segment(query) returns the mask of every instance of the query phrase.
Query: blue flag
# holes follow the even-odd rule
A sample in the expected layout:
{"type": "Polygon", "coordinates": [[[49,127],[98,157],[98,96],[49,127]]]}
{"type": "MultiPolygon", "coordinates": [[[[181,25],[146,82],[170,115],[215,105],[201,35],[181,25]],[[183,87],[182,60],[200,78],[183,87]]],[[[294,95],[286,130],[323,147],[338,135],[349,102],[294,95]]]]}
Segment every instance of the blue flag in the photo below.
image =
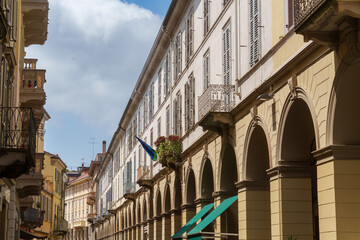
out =
{"type": "Polygon", "coordinates": [[[143,141],[136,136],[136,139],[140,142],[142,146],[154,162],[155,161],[157,160],[157,154],[155,150],[143,141]]]}

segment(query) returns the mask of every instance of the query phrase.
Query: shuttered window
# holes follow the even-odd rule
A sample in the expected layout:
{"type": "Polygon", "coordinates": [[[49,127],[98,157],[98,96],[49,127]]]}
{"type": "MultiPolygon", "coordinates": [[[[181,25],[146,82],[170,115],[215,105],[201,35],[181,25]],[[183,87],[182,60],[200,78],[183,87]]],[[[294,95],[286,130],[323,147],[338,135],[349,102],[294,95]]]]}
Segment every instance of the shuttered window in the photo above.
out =
{"type": "Polygon", "coordinates": [[[203,15],[204,21],[204,35],[206,35],[209,30],[209,16],[210,8],[209,10],[210,5],[209,4],[209,0],[204,0],[204,17],[203,15]]]}
{"type": "Polygon", "coordinates": [[[210,60],[210,56],[209,49],[204,56],[203,71],[204,76],[203,83],[204,87],[204,91],[208,88],[209,84],[209,76],[210,60]]]}
{"type": "Polygon", "coordinates": [[[164,80],[164,94],[165,98],[169,93],[170,89],[170,53],[168,53],[165,60],[165,68],[164,75],[165,73],[164,80]]]}
{"type": "Polygon", "coordinates": [[[158,73],[158,107],[160,107],[162,100],[161,86],[162,80],[162,69],[160,69],[158,73]]]}
{"type": "Polygon", "coordinates": [[[193,12],[192,9],[187,19],[186,20],[186,63],[188,63],[193,54],[193,50],[194,26],[194,21],[193,12]]]}
{"type": "Polygon", "coordinates": [[[258,62],[260,58],[260,40],[259,23],[260,21],[259,0],[250,0],[250,7],[249,5],[250,11],[250,66],[252,66],[258,62]]]}
{"type": "Polygon", "coordinates": [[[181,70],[182,54],[182,41],[181,36],[182,36],[181,32],[179,32],[175,39],[175,51],[174,49],[175,57],[175,66],[174,77],[174,81],[176,81],[181,74],[181,70]]]}
{"type": "Polygon", "coordinates": [[[170,134],[170,109],[169,105],[166,109],[166,136],[169,136],[170,134]]]}
{"type": "Polygon", "coordinates": [[[224,83],[225,85],[229,85],[230,84],[231,74],[231,38],[230,23],[224,28],[223,33],[223,69],[224,83]]]}

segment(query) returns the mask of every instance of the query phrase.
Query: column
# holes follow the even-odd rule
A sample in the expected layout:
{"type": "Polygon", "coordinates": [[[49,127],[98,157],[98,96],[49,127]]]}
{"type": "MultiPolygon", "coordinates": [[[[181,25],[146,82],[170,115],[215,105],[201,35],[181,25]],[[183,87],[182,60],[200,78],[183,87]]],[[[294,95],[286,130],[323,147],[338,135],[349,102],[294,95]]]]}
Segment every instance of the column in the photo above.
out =
{"type": "Polygon", "coordinates": [[[181,206],[182,216],[182,221],[181,225],[184,226],[194,215],[195,217],[196,212],[196,208],[194,204],[184,204],[181,206]]]}
{"type": "Polygon", "coordinates": [[[170,211],[171,217],[171,236],[175,234],[178,230],[180,230],[182,226],[181,221],[181,210],[172,210],[170,211]]]}
{"type": "Polygon", "coordinates": [[[269,182],[242,181],[236,184],[238,190],[238,211],[239,221],[239,240],[262,239],[267,240],[271,240],[271,227],[270,204],[270,187],[269,182]]]}
{"type": "Polygon", "coordinates": [[[303,165],[285,165],[286,163],[283,164],[268,170],[268,173],[270,177],[270,193],[271,215],[271,229],[272,239],[280,239],[285,240],[292,236],[302,240],[313,240],[312,202],[311,181],[312,167],[303,165]]]}
{"type": "Polygon", "coordinates": [[[161,240],[162,238],[162,218],[161,216],[157,216],[155,217],[154,218],[154,240],[161,240]]]}
{"type": "Polygon", "coordinates": [[[319,214],[319,225],[320,239],[332,240],[335,239],[360,239],[360,145],[332,145],[314,152],[314,156],[317,160],[317,174],[318,192],[319,214]]]}
{"type": "Polygon", "coordinates": [[[162,215],[162,239],[165,240],[171,239],[171,217],[170,213],[165,213],[163,214],[162,215]]]}
{"type": "Polygon", "coordinates": [[[147,219],[147,239],[150,240],[154,240],[154,221],[153,219],[149,219],[148,221],[147,219]]]}

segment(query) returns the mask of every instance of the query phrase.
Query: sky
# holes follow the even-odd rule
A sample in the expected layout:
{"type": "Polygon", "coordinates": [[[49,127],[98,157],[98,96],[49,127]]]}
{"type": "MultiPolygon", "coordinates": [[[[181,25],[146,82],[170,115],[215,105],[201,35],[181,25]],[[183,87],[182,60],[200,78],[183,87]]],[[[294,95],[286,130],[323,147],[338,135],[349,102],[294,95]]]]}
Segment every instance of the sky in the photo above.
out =
{"type": "Polygon", "coordinates": [[[96,154],[102,150],[102,141],[106,140],[108,146],[120,120],[134,86],[139,76],[171,1],[171,0],[67,0],[49,0],[49,21],[47,42],[43,45],[34,45],[25,49],[27,58],[38,58],[37,69],[46,69],[46,81],[45,88],[47,99],[45,107],[51,118],[45,125],[45,150],[54,154],[58,154],[67,165],[70,170],[75,169],[83,163],[88,166],[96,154]]]}

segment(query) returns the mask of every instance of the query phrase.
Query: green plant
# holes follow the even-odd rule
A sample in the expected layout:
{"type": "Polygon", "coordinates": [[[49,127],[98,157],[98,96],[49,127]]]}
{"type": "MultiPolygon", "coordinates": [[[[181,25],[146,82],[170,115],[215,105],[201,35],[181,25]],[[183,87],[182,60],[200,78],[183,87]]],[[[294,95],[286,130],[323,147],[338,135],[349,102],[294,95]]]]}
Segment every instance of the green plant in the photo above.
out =
{"type": "Polygon", "coordinates": [[[41,207],[41,203],[39,202],[37,202],[36,205],[39,210],[41,207]]]}
{"type": "Polygon", "coordinates": [[[164,137],[159,137],[156,143],[158,143],[157,148],[158,159],[162,166],[168,167],[173,169],[175,168],[175,164],[180,161],[180,156],[182,151],[182,147],[178,136],[174,136],[170,135],[166,140],[164,137]]]}
{"type": "Polygon", "coordinates": [[[290,236],[286,239],[289,240],[298,240],[298,238],[296,237],[290,236]]]}

